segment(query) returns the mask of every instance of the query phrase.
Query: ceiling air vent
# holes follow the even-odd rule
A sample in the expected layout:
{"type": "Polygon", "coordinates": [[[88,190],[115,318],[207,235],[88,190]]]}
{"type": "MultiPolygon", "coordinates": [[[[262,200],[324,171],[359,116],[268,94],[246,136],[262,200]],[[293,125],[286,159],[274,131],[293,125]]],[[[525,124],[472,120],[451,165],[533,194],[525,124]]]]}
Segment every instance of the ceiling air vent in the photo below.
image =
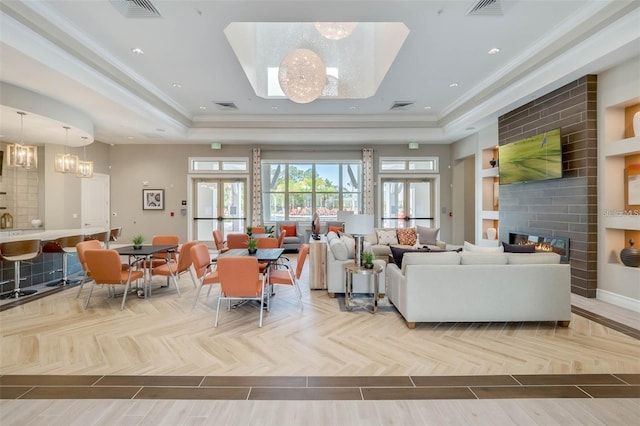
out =
{"type": "Polygon", "coordinates": [[[114,7],[126,18],[161,18],[160,14],[151,1],[147,0],[110,0],[114,7]]]}
{"type": "Polygon", "coordinates": [[[397,101],[392,104],[390,110],[394,111],[395,110],[406,110],[411,109],[412,105],[413,107],[414,102],[410,101],[397,101]]]}
{"type": "Polygon", "coordinates": [[[493,16],[502,16],[503,14],[500,0],[477,0],[472,6],[466,14],[467,15],[493,16]]]}
{"type": "Polygon", "coordinates": [[[228,111],[232,110],[236,110],[238,109],[234,102],[214,102],[218,109],[228,111]]]}

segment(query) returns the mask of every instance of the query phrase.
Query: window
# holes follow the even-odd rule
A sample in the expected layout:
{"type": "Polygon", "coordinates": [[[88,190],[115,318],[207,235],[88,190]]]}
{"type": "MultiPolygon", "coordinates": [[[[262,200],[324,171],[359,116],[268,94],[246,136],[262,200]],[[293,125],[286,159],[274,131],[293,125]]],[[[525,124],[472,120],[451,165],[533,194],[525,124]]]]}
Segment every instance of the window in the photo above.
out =
{"type": "Polygon", "coordinates": [[[310,221],[316,211],[325,220],[336,220],[338,210],[360,211],[362,192],[361,184],[362,180],[362,166],[360,162],[337,163],[308,163],[262,162],[263,204],[264,222],[273,222],[281,220],[289,220],[310,221]]]}
{"type": "Polygon", "coordinates": [[[235,173],[239,172],[246,173],[249,169],[249,162],[248,158],[232,158],[198,157],[189,157],[189,169],[190,173],[214,173],[218,172],[235,173]]]}
{"type": "Polygon", "coordinates": [[[418,157],[410,159],[398,158],[382,157],[380,160],[380,173],[389,172],[394,172],[423,173],[438,173],[438,157],[418,157]]]}

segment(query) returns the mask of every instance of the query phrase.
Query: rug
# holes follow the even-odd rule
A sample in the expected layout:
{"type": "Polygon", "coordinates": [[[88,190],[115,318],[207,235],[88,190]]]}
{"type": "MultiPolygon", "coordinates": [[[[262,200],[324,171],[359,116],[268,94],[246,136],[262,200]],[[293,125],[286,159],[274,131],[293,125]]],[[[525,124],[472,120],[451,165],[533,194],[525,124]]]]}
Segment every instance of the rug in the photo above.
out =
{"type": "MultiPolygon", "coordinates": [[[[378,312],[397,312],[396,308],[392,305],[390,303],[386,297],[378,300],[378,312]]],[[[348,311],[345,306],[344,298],[344,294],[336,294],[336,300],[338,301],[340,312],[356,312],[365,311],[365,309],[355,309],[352,311],[348,311]]],[[[369,302],[370,304],[372,294],[358,294],[355,298],[356,301],[362,300],[362,302],[369,302]]]]}

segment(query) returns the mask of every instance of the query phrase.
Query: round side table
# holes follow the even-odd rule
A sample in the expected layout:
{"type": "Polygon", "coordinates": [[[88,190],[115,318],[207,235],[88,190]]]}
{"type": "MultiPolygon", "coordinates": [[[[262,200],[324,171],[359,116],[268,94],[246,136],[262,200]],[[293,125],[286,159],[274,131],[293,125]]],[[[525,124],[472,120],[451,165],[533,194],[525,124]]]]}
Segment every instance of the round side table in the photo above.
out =
{"type": "Polygon", "coordinates": [[[354,264],[349,265],[345,266],[345,308],[350,311],[357,308],[370,310],[372,314],[377,312],[379,293],[379,275],[383,272],[383,267],[375,263],[372,269],[368,269],[362,266],[358,266],[354,264]],[[364,275],[368,278],[373,277],[374,281],[374,285],[373,298],[370,303],[357,301],[353,297],[353,275],[364,275]]]}

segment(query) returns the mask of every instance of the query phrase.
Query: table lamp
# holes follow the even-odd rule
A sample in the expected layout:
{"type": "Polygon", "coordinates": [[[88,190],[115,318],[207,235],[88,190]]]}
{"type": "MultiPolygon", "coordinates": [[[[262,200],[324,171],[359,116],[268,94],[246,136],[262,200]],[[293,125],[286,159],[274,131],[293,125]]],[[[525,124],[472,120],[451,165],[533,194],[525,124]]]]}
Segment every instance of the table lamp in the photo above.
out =
{"type": "Polygon", "coordinates": [[[362,214],[355,215],[355,214],[347,217],[345,223],[345,233],[351,234],[354,238],[356,247],[355,248],[355,264],[358,266],[362,266],[362,257],[364,236],[373,232],[374,228],[374,215],[362,214]]]}

